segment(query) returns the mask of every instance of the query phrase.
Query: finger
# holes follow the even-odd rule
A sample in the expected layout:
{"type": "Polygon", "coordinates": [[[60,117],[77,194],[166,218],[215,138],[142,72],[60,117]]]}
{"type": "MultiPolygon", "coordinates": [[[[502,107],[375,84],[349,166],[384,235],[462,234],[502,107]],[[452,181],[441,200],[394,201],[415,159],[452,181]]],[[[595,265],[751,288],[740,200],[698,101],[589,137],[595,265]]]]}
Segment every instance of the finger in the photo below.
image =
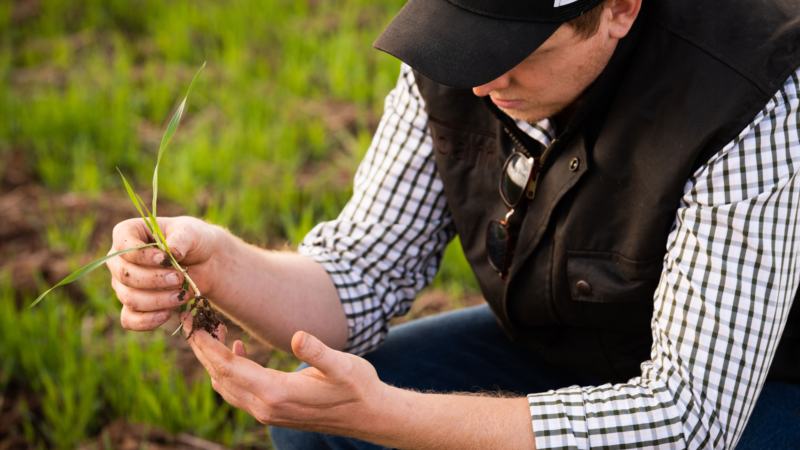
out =
{"type": "MultiPolygon", "coordinates": [[[[131,219],[118,223],[112,232],[113,242],[112,248],[109,254],[115,252],[124,250],[128,248],[140,246],[150,243],[155,242],[143,219],[131,219]]],[[[155,247],[149,247],[120,255],[122,259],[135,264],[146,266],[160,266],[164,258],[165,253],[155,247]]]]}
{"type": "Polygon", "coordinates": [[[124,285],[112,278],[112,287],[121,303],[130,309],[139,312],[158,311],[175,309],[191,300],[191,296],[187,292],[180,289],[176,290],[145,290],[133,288],[124,285]]]}
{"type": "Polygon", "coordinates": [[[241,357],[246,357],[247,353],[246,348],[244,344],[241,340],[236,340],[233,345],[232,350],[235,355],[241,357]]]}
{"type": "Polygon", "coordinates": [[[262,398],[267,397],[279,402],[276,396],[281,392],[280,388],[265,390],[265,386],[271,387],[282,385],[282,379],[286,374],[265,368],[245,358],[237,357],[221,343],[202,330],[198,330],[193,335],[190,344],[198,357],[204,365],[211,376],[221,383],[230,391],[235,394],[229,384],[235,385],[262,398]]]}
{"type": "Polygon", "coordinates": [[[126,306],[123,306],[120,317],[120,320],[123,328],[134,331],[146,331],[154,329],[164,324],[169,319],[170,315],[169,311],[140,312],[132,310],[126,306]]]}
{"type": "MultiPolygon", "coordinates": [[[[264,414],[259,414],[267,410],[265,402],[261,400],[260,395],[234,381],[232,377],[223,376],[214,365],[208,359],[205,355],[197,346],[194,337],[202,333],[207,337],[209,336],[206,332],[198,330],[197,334],[193,335],[189,342],[197,358],[206,369],[210,376],[212,381],[212,387],[227,401],[234,406],[247,412],[257,418],[260,422],[265,423],[264,414]]],[[[190,318],[186,320],[186,328],[191,332],[190,318]]],[[[240,369],[234,368],[234,371],[240,369]]]]}
{"type": "Polygon", "coordinates": [[[183,282],[183,273],[171,268],[156,267],[146,267],[128,262],[121,259],[114,258],[107,265],[112,274],[113,278],[122,284],[129,287],[146,290],[163,289],[179,289],[183,282]]]}
{"type": "MultiPolygon", "coordinates": [[[[195,352],[196,356],[203,366],[207,368],[212,367],[203,353],[195,350],[195,346],[193,345],[194,339],[188,339],[188,335],[194,337],[194,334],[192,333],[193,327],[192,318],[194,317],[188,312],[182,312],[179,314],[179,318],[184,329],[185,334],[193,351],[195,352]]],[[[216,376],[216,373],[212,378],[213,380],[216,376]]]]}
{"type": "MultiPolygon", "coordinates": [[[[193,343],[194,339],[190,339],[190,345],[198,358],[208,372],[211,378],[212,386],[228,403],[253,415],[255,410],[262,410],[263,403],[256,395],[225,379],[221,379],[215,371],[214,375],[208,368],[213,367],[203,353],[197,350],[193,343]]],[[[191,319],[187,319],[187,329],[191,332],[191,319]]]]}
{"type": "MultiPolygon", "coordinates": [[[[214,373],[212,374],[213,367],[206,357],[202,352],[198,350],[194,344],[194,335],[192,332],[191,315],[187,318],[181,319],[183,324],[185,335],[187,336],[191,335],[193,337],[188,339],[190,346],[198,359],[199,362],[204,366],[214,382],[217,383],[218,374],[214,373]]],[[[182,315],[187,313],[181,313],[182,315]]]]}
{"type": "Polygon", "coordinates": [[[293,337],[291,343],[292,349],[295,355],[302,361],[310,365],[329,377],[337,379],[349,373],[352,366],[352,359],[347,354],[333,350],[328,347],[316,338],[302,331],[298,331],[293,337]]]}
{"type": "Polygon", "coordinates": [[[179,319],[181,324],[182,324],[184,331],[188,333],[192,331],[192,326],[190,314],[188,311],[184,311],[179,313],[179,319]]]}
{"type": "Polygon", "coordinates": [[[237,408],[243,410],[249,414],[254,415],[253,410],[264,404],[256,397],[249,393],[245,393],[245,398],[249,400],[249,402],[234,395],[212,378],[212,388],[224,398],[228,403],[237,408]]]}
{"type": "Polygon", "coordinates": [[[221,342],[224,346],[226,343],[226,337],[227,329],[225,325],[221,323],[216,327],[215,334],[217,335],[219,342],[221,342]]]}
{"type": "Polygon", "coordinates": [[[204,366],[211,376],[212,380],[216,383],[217,373],[212,374],[210,370],[214,368],[202,352],[198,350],[194,344],[194,335],[192,332],[193,328],[192,319],[193,316],[188,312],[180,312],[179,318],[183,327],[185,336],[186,336],[191,348],[200,362],[204,366]]]}

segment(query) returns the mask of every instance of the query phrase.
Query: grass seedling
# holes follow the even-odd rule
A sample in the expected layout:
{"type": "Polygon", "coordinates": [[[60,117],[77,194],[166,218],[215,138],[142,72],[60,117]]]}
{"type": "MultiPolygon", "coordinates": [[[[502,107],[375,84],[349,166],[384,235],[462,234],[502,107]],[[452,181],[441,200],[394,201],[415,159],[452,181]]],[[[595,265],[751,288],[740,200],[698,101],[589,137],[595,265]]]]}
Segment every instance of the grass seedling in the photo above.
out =
{"type": "MultiPolygon", "coordinates": [[[[76,281],[102,265],[110,259],[125,253],[148,247],[157,247],[166,254],[163,265],[167,267],[171,266],[184,274],[184,283],[183,288],[186,293],[191,288],[194,294],[194,299],[189,308],[191,316],[192,310],[197,310],[193,317],[193,329],[203,329],[216,338],[216,329],[221,323],[206,297],[202,295],[186,269],[180,266],[167,246],[165,237],[157,221],[158,169],[164,152],[176,131],[184,110],[189,93],[205,67],[205,62],[193,79],[184,98],[171,119],[160,144],[153,176],[153,188],[152,213],[147,207],[143,200],[137,195],[122,173],[118,169],[129,197],[146,224],[154,242],[120,251],[94,261],[71,274],[39,296],[29,307],[35,306],[50,292],[57,287],[76,281]]],[[[179,327],[174,334],[183,329],[183,322],[179,327]]],[[[183,304],[181,312],[187,308],[183,304]]]]}

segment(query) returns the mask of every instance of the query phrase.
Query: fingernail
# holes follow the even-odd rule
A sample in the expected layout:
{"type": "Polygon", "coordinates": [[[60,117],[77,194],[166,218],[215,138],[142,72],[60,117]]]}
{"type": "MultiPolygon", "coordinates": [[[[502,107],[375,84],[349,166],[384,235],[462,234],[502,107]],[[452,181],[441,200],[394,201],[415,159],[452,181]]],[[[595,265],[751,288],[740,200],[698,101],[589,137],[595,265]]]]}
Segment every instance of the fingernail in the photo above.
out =
{"type": "Polygon", "coordinates": [[[165,255],[158,253],[153,256],[153,262],[158,265],[161,265],[165,258],[165,255]]]}
{"type": "Polygon", "coordinates": [[[183,312],[179,314],[179,316],[180,322],[186,331],[190,331],[192,328],[192,320],[188,312],[183,312]]]}
{"type": "Polygon", "coordinates": [[[246,357],[247,353],[246,348],[244,344],[241,340],[238,340],[234,342],[233,347],[234,354],[241,357],[246,357]]]}
{"type": "Polygon", "coordinates": [[[182,290],[172,295],[172,299],[175,303],[179,304],[183,303],[186,297],[187,292],[186,290],[182,290]]]}
{"type": "Polygon", "coordinates": [[[178,249],[171,247],[170,246],[170,251],[175,259],[179,261],[181,259],[182,255],[182,254],[178,249]]]}
{"type": "Polygon", "coordinates": [[[177,273],[171,273],[166,276],[166,280],[167,284],[172,286],[176,286],[180,284],[180,278],[177,273]]]}
{"type": "Polygon", "coordinates": [[[301,339],[300,348],[301,351],[304,351],[308,345],[309,341],[308,334],[304,332],[301,339]]]}

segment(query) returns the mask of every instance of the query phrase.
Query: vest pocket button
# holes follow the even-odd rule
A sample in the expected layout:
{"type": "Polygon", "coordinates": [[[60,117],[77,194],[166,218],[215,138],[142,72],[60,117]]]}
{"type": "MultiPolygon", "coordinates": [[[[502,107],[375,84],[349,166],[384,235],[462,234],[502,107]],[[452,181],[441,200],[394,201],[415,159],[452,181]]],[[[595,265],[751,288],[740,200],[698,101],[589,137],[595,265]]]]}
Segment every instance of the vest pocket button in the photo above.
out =
{"type": "Polygon", "coordinates": [[[583,280],[577,282],[576,286],[578,294],[579,294],[583,296],[587,296],[591,294],[592,290],[591,285],[587,282],[583,280]]]}
{"type": "Polygon", "coordinates": [[[580,163],[580,162],[579,158],[573,158],[570,163],[569,165],[569,169],[574,172],[578,170],[580,163]]]}

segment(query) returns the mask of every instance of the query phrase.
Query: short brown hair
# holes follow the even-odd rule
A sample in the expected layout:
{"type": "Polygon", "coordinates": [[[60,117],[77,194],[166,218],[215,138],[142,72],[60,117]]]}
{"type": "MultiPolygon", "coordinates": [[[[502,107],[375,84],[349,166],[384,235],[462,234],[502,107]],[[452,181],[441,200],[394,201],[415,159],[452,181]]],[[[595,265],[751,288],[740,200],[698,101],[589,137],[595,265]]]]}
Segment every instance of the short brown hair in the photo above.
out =
{"type": "Polygon", "coordinates": [[[567,25],[571,27],[576,34],[580,35],[585,39],[592,37],[598,31],[604,9],[605,2],[601,3],[601,4],[586,12],[580,16],[567,22],[567,25]]]}

